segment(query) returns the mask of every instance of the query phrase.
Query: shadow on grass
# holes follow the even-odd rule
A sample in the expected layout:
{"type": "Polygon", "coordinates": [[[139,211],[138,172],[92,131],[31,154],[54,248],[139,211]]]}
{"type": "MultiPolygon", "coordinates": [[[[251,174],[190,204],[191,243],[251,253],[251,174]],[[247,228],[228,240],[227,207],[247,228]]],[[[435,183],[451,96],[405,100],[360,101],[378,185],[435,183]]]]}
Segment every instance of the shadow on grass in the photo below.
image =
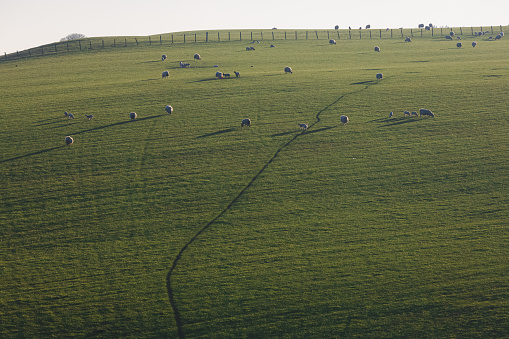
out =
{"type": "Polygon", "coordinates": [[[310,131],[309,130],[302,133],[305,134],[310,134],[320,132],[331,129],[338,127],[336,126],[327,126],[329,127],[325,127],[318,129],[310,131]]]}
{"type": "Polygon", "coordinates": [[[160,115],[154,116],[151,116],[143,118],[139,118],[132,120],[128,120],[115,123],[107,125],[101,126],[96,127],[74,133],[72,134],[75,135],[84,133],[103,129],[111,127],[118,126],[130,123],[136,123],[142,121],[144,121],[164,116],[164,114],[160,115]]]}
{"type": "Polygon", "coordinates": [[[389,123],[378,127],[388,127],[398,125],[415,122],[419,121],[419,119],[412,118],[408,117],[409,118],[401,118],[391,123],[389,123]]]}
{"type": "Polygon", "coordinates": [[[230,128],[228,129],[221,130],[211,133],[210,133],[203,135],[197,136],[196,139],[208,137],[222,134],[234,131],[234,129],[230,128]]]}
{"type": "Polygon", "coordinates": [[[60,149],[68,146],[64,145],[61,145],[59,146],[54,147],[47,149],[41,150],[23,155],[15,157],[2,160],[0,160],[0,163],[2,163],[17,160],[28,157],[45,153],[60,149]]]}
{"type": "Polygon", "coordinates": [[[375,84],[379,82],[375,80],[370,80],[368,81],[359,82],[355,83],[351,83],[350,85],[360,85],[375,84]]]}

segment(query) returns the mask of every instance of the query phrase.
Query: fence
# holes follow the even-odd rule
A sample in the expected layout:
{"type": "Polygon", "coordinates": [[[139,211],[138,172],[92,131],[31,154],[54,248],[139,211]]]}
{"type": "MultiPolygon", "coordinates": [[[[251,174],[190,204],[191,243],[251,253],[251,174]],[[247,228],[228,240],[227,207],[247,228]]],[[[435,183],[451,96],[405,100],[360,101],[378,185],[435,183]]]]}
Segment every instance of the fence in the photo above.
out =
{"type": "Polygon", "coordinates": [[[333,39],[337,40],[368,39],[389,39],[409,37],[436,37],[440,38],[452,31],[459,35],[473,35],[477,32],[484,32],[488,31],[493,35],[499,28],[502,33],[505,27],[501,26],[476,27],[437,28],[400,29],[359,29],[337,30],[280,30],[276,29],[255,31],[244,30],[234,31],[208,31],[173,33],[155,36],[135,37],[91,38],[54,43],[8,54],[0,55],[0,61],[12,60],[16,59],[60,53],[86,51],[113,48],[145,46],[157,46],[174,44],[223,42],[236,41],[298,40],[328,40],[333,39]]]}

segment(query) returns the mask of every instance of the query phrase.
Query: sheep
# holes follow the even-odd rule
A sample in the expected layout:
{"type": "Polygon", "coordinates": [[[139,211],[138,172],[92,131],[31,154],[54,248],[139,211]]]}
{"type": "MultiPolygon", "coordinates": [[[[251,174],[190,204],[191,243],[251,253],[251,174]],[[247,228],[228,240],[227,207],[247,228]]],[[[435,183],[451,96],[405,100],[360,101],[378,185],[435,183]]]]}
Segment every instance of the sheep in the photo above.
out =
{"type": "Polygon", "coordinates": [[[504,36],[504,32],[500,32],[499,34],[502,38],[504,36]]]}
{"type": "Polygon", "coordinates": [[[194,60],[201,60],[201,58],[200,54],[196,53],[194,55],[194,60]]]}
{"type": "Polygon", "coordinates": [[[234,71],[234,73],[236,77],[240,77],[240,73],[238,71],[234,71]]]}
{"type": "Polygon", "coordinates": [[[217,77],[215,78],[222,79],[223,77],[223,73],[219,71],[217,71],[215,76],[217,77]]]}
{"type": "Polygon", "coordinates": [[[72,144],[74,140],[73,139],[71,136],[66,136],[65,139],[66,144],[68,145],[72,144]]]}
{"type": "Polygon", "coordinates": [[[270,45],[270,48],[275,48],[275,45],[270,45]]]}
{"type": "Polygon", "coordinates": [[[430,26],[426,26],[424,27],[426,31],[430,31],[431,29],[431,27],[430,26]]]}
{"type": "Polygon", "coordinates": [[[188,63],[180,62],[180,68],[190,68],[190,64],[188,63]]]}
{"type": "Polygon", "coordinates": [[[411,114],[411,116],[418,116],[417,112],[416,111],[412,111],[411,114]]]}
{"type": "Polygon", "coordinates": [[[392,110],[389,114],[389,117],[392,118],[393,117],[393,113],[392,110]]]}
{"type": "Polygon", "coordinates": [[[412,42],[412,39],[411,38],[407,36],[405,39],[405,42],[412,42]]]}
{"type": "Polygon", "coordinates": [[[288,66],[287,65],[284,69],[285,74],[289,73],[292,74],[293,74],[292,68],[288,66]]]}
{"type": "Polygon", "coordinates": [[[306,130],[308,129],[308,125],[307,124],[299,123],[298,124],[301,130],[306,130]]]}
{"type": "Polygon", "coordinates": [[[475,41],[472,42],[472,47],[476,48],[475,47],[477,46],[477,42],[475,41]]]}
{"type": "Polygon", "coordinates": [[[67,118],[69,114],[66,110],[64,113],[65,118],[66,116],[67,118]]]}
{"type": "Polygon", "coordinates": [[[380,52],[380,47],[376,46],[374,48],[375,53],[376,52],[380,52]]]}
{"type": "Polygon", "coordinates": [[[450,33],[449,31],[449,36],[451,36],[451,37],[455,35],[455,34],[452,30],[450,33]]]}
{"type": "Polygon", "coordinates": [[[495,38],[495,40],[499,40],[503,37],[502,36],[501,34],[497,34],[495,38]]]}
{"type": "Polygon", "coordinates": [[[246,51],[252,51],[250,50],[254,51],[255,49],[256,48],[249,46],[251,47],[246,47],[246,51]]]}
{"type": "Polygon", "coordinates": [[[404,112],[404,116],[410,116],[410,112],[405,110],[404,112]]]}
{"type": "Polygon", "coordinates": [[[418,25],[418,28],[424,28],[425,25],[421,23],[421,24],[418,25]]]}
{"type": "Polygon", "coordinates": [[[452,36],[448,35],[447,35],[444,37],[448,40],[452,40],[452,36]]]}
{"type": "Polygon", "coordinates": [[[71,113],[69,113],[68,116],[69,119],[74,119],[74,115],[71,113]]]}
{"type": "Polygon", "coordinates": [[[166,105],[165,109],[167,113],[171,114],[173,110],[173,107],[170,105],[166,105]]]}
{"type": "Polygon", "coordinates": [[[230,78],[231,74],[229,73],[224,73],[223,76],[225,78],[230,78]]]}
{"type": "Polygon", "coordinates": [[[424,115],[432,117],[434,117],[434,113],[431,111],[427,109],[421,108],[419,112],[421,117],[423,115],[424,115]]]}
{"type": "Polygon", "coordinates": [[[252,126],[251,125],[251,120],[247,118],[243,119],[241,123],[241,127],[247,126],[248,127],[252,126]]]}
{"type": "Polygon", "coordinates": [[[379,80],[383,78],[383,74],[381,73],[377,73],[376,75],[376,79],[379,80]]]}
{"type": "Polygon", "coordinates": [[[167,55],[163,54],[161,60],[163,61],[167,59],[167,55]]]}
{"type": "Polygon", "coordinates": [[[333,44],[336,45],[336,41],[334,39],[330,39],[329,42],[329,44],[333,44]]]}
{"type": "Polygon", "coordinates": [[[93,115],[89,115],[85,114],[85,116],[89,119],[87,120],[92,120],[93,119],[93,115]]]}
{"type": "Polygon", "coordinates": [[[347,116],[343,115],[340,117],[340,119],[341,123],[346,124],[349,122],[349,118],[347,116]]]}
{"type": "Polygon", "coordinates": [[[162,75],[163,80],[164,78],[168,78],[169,77],[169,73],[166,69],[166,71],[164,71],[163,70],[162,75]]]}
{"type": "Polygon", "coordinates": [[[135,112],[131,112],[129,115],[132,120],[136,119],[137,118],[137,114],[135,112]]]}
{"type": "Polygon", "coordinates": [[[460,42],[458,42],[456,46],[459,48],[463,47],[462,46],[462,43],[460,42]]]}

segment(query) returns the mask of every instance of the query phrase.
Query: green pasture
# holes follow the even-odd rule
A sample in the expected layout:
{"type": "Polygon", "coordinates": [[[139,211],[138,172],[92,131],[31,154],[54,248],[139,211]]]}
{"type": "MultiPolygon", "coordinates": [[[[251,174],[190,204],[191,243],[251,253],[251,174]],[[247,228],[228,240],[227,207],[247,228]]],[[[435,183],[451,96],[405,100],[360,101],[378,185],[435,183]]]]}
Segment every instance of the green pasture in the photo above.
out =
{"type": "Polygon", "coordinates": [[[313,39],[204,42],[104,48],[0,61],[0,226],[0,337],[132,337],[290,338],[369,337],[507,337],[509,333],[509,245],[509,117],[509,37],[494,41],[464,33],[462,49],[440,36],[416,36],[410,44],[400,39],[338,39],[336,45],[313,39]],[[435,117],[403,117],[403,110],[416,111],[423,107],[433,110],[435,117]],[[217,71],[231,74],[231,79],[214,79],[217,71]],[[253,126],[241,128],[242,118],[250,118],[253,126]],[[191,63],[190,69],[179,69],[179,61],[191,63]],[[163,110],[168,103],[175,109],[171,116],[163,110]],[[347,126],[340,123],[341,114],[350,117],[347,126]],[[63,139],[72,135],[74,143],[68,147],[63,139]],[[294,74],[283,74],[284,66],[291,66],[294,74]],[[308,131],[300,130],[297,123],[308,123],[308,131]],[[64,111],[74,114],[75,120],[64,118],[64,111]],[[175,305],[170,304],[167,277],[175,305]],[[169,79],[160,78],[163,70],[169,70],[169,79]],[[138,114],[137,120],[129,120],[130,111],[138,114]],[[193,53],[199,53],[203,60],[193,61],[193,53]],[[381,82],[374,76],[383,73],[381,82]]]}

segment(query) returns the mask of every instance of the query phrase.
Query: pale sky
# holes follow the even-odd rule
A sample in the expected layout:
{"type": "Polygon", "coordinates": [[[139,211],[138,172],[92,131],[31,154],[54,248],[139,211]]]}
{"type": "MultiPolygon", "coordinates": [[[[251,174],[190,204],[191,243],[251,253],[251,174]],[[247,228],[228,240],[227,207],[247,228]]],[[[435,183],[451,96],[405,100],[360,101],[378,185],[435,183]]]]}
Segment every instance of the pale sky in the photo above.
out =
{"type": "Polygon", "coordinates": [[[438,27],[457,27],[509,25],[509,0],[479,1],[407,0],[364,0],[360,1],[320,0],[301,1],[277,0],[219,0],[215,1],[203,0],[146,0],[142,1],[124,0],[2,0],[0,4],[0,54],[9,53],[59,41],[70,33],[81,33],[88,37],[117,36],[142,36],[184,31],[226,29],[270,29],[274,27],[281,29],[333,29],[336,24],[343,28],[356,28],[370,24],[372,28],[415,28],[420,23],[427,24],[432,23],[438,27]]]}

